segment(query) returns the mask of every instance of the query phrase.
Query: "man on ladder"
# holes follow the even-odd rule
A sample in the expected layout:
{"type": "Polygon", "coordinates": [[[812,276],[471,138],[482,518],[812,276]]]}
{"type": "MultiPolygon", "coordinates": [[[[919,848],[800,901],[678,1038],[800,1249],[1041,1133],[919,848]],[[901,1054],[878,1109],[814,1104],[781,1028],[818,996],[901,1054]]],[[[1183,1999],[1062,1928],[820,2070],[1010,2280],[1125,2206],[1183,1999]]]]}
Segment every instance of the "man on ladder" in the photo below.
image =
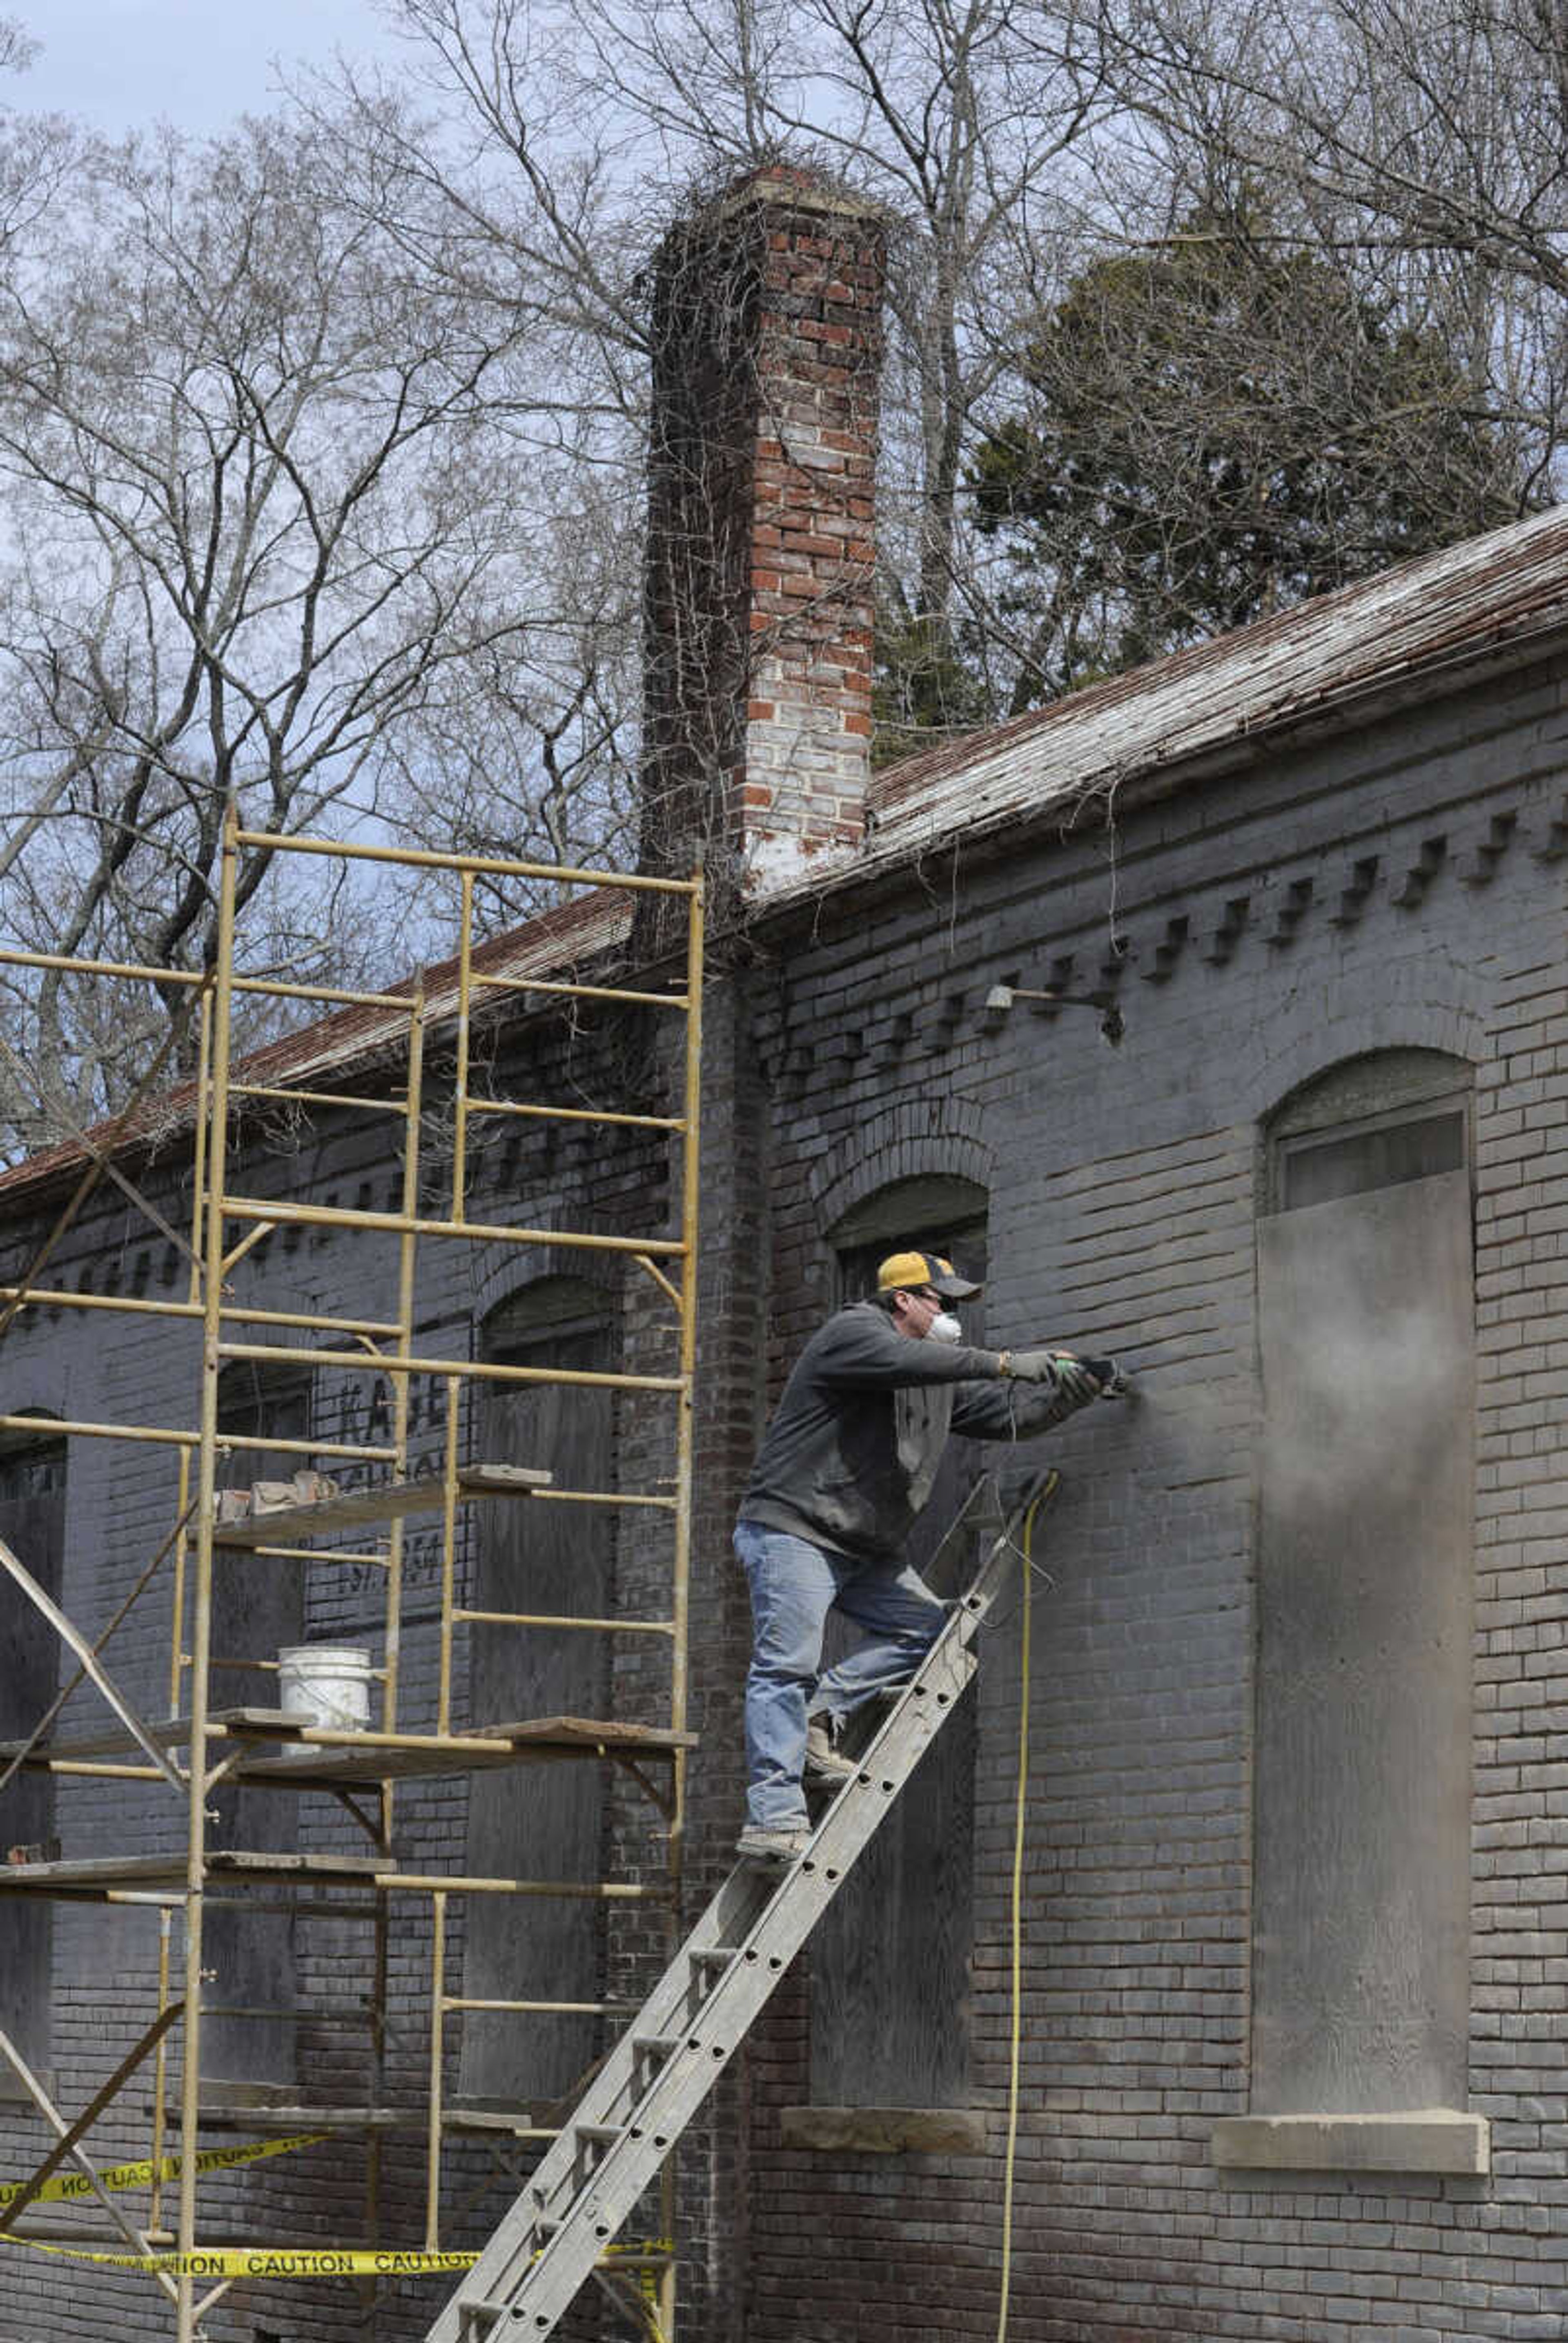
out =
{"type": "Polygon", "coordinates": [[[540,2343],[555,2330],[742,2041],[976,1673],[978,1636],[1010,1571],[1036,1503],[1001,1525],[967,1592],[950,1608],[902,1567],[898,1545],[927,1499],[943,1442],[951,1428],[1007,1440],[1043,1430],[1093,1397],[1126,1387],[1116,1365],[1044,1351],[1008,1354],[964,1347],[946,1304],[979,1291],[938,1257],[907,1252],[882,1264],[877,1300],[842,1311],[806,1347],[759,1459],[742,1520],[759,1621],[754,1785],[792,1800],[781,1812],[801,1817],[809,1708],[824,1728],[816,1754],[837,1756],[830,1726],[881,1688],[900,1688],[857,1770],[840,1758],[831,1775],[840,1791],[810,1836],[800,1821],[747,1826],[739,1860],[694,1923],[664,1973],[606,2057],[465,2282],[431,2327],[426,2343],[488,2343],[499,2329],[540,2343]],[[819,1678],[821,1624],[834,1603],[869,1630],[869,1646],[819,1678]]]}
{"type": "Polygon", "coordinates": [[[949,1434],[1012,1442],[1045,1431],[1121,1382],[1115,1363],[1045,1349],[998,1352],[966,1346],[953,1305],[982,1291],[940,1256],[907,1250],[881,1262],[875,1296],[840,1309],[811,1337],[793,1369],[752,1471],[733,1538],[750,1585],[755,1644],[746,1687],[747,1820],[737,1845],[741,1856],[789,1863],[809,1840],[805,1787],[838,1788],[856,1769],[838,1745],[846,1720],[866,1702],[909,1681],[940,1632],[948,1612],[901,1554],[910,1532],[930,1496],[949,1434]],[[830,1608],[851,1619],[866,1638],[843,1662],[821,1672],[823,1630],[830,1608]]]}

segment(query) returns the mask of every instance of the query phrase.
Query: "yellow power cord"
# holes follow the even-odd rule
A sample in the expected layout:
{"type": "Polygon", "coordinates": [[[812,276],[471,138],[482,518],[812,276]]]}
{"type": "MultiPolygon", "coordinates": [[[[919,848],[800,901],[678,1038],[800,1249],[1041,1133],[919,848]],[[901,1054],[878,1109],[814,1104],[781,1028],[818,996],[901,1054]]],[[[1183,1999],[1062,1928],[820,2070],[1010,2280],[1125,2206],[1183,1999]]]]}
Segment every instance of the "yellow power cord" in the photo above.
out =
{"type": "Polygon", "coordinates": [[[1005,2343],[1010,2305],[1016,2151],[1020,2103],[1022,1963],[1022,1887],[1029,1768],[1032,1577],[1031,1549],[1034,1521],[1039,1509],[1054,1494],[1059,1478],[1053,1471],[1037,1491],[1025,1512],[1021,1535],[1022,1586],[1020,1647],[1020,1694],[1011,1894],[1010,2086],[1005,2162],[1000,2289],[996,2343],[1005,2343]]]}

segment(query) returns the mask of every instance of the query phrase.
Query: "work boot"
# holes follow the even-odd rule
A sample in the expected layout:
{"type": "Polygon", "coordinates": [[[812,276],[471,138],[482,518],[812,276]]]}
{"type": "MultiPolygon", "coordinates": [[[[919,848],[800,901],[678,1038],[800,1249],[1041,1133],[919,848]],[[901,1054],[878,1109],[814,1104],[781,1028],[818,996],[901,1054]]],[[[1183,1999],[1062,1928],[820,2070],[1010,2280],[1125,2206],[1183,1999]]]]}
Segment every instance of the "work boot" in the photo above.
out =
{"type": "Polygon", "coordinates": [[[809,1843],[811,1833],[807,1825],[768,1826],[747,1823],[737,1842],[737,1853],[743,1857],[781,1864],[791,1863],[804,1853],[809,1843]]]}
{"type": "Polygon", "coordinates": [[[809,1720],[803,1777],[807,1787],[838,1790],[856,1775],[859,1769],[855,1763],[837,1747],[829,1718],[824,1715],[809,1720]]]}

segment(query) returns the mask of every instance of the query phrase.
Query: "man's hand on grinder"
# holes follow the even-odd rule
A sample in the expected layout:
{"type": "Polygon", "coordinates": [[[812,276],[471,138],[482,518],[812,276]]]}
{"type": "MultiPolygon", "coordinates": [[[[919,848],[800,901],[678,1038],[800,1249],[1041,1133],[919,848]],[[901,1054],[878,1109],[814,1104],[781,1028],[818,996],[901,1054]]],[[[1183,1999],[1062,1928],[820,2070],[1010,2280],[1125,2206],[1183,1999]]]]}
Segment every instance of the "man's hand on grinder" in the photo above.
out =
{"type": "Polygon", "coordinates": [[[1041,1348],[1004,1353],[1004,1373],[1010,1378],[1030,1383],[1056,1384],[1070,1400],[1083,1403],[1099,1396],[1105,1385],[1115,1378],[1114,1362],[1081,1360],[1071,1354],[1041,1348]]]}

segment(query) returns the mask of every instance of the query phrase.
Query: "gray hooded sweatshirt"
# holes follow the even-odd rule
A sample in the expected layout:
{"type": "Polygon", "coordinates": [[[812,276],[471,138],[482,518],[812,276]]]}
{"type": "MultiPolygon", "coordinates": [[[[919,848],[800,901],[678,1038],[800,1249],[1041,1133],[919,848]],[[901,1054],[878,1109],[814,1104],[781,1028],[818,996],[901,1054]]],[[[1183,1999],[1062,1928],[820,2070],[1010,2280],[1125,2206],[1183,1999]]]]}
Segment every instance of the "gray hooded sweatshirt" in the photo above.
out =
{"type": "Polygon", "coordinates": [[[740,1519],[790,1534],[862,1563],[895,1562],[930,1495],[950,1432],[981,1439],[1017,1440],[1050,1428],[1081,1405],[1053,1383],[1026,1384],[1003,1377],[1000,1353],[904,1336],[879,1304],[866,1300],[840,1310],[810,1338],[792,1371],[753,1468],[740,1508],[740,1519]]]}

